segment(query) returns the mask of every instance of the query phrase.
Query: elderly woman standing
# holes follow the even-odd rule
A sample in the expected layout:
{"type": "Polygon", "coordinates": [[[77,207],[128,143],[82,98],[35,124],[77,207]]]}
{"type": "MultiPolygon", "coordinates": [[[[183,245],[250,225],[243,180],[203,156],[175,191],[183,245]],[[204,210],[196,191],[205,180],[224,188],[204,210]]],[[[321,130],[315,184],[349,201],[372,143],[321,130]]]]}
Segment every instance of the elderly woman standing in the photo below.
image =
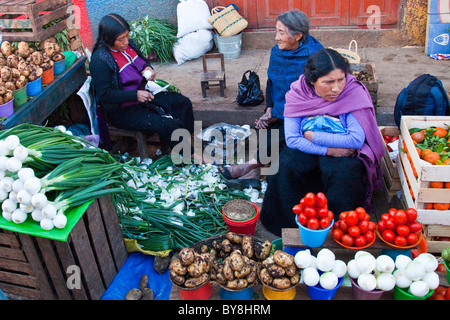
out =
{"type": "Polygon", "coordinates": [[[301,11],[294,10],[282,13],[277,17],[276,24],[276,44],[271,50],[268,72],[268,77],[266,89],[266,108],[265,112],[255,123],[255,129],[267,129],[267,144],[263,145],[259,145],[257,153],[253,159],[246,163],[229,167],[221,167],[222,172],[227,179],[244,179],[259,178],[259,168],[261,165],[261,155],[271,157],[270,151],[272,143],[279,143],[279,151],[285,143],[284,134],[284,116],[285,94],[289,91],[291,83],[297,80],[302,73],[304,66],[311,55],[324,47],[313,37],[309,33],[310,26],[307,15],[301,11]],[[275,130],[278,130],[278,141],[272,141],[271,133],[275,130]]]}
{"type": "Polygon", "coordinates": [[[261,212],[261,221],[266,228],[274,234],[281,235],[281,228],[296,227],[292,208],[309,192],[323,192],[328,200],[328,208],[336,215],[360,206],[368,208],[374,188],[381,187],[381,177],[380,162],[384,152],[383,144],[376,121],[375,112],[370,95],[364,85],[351,75],[348,61],[333,49],[324,49],[310,56],[303,75],[291,85],[291,90],[286,94],[285,121],[285,130],[287,147],[280,154],[279,172],[269,177],[268,186],[261,212]]]}

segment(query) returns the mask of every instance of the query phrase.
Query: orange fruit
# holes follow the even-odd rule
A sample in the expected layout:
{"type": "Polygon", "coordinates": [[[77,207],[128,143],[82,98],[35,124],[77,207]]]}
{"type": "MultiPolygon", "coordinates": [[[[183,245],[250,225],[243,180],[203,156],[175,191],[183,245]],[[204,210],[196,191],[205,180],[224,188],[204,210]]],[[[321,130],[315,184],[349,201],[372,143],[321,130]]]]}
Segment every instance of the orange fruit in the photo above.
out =
{"type": "Polygon", "coordinates": [[[450,158],[447,158],[447,159],[443,161],[442,165],[450,165],[450,158]]]}
{"type": "Polygon", "coordinates": [[[416,150],[420,158],[422,150],[418,147],[416,147],[416,150]]]}
{"type": "Polygon", "coordinates": [[[450,203],[434,203],[433,206],[434,209],[437,210],[448,210],[450,207],[450,203]]]}
{"type": "Polygon", "coordinates": [[[450,182],[445,182],[444,186],[446,187],[444,188],[449,188],[450,190],[450,182]]]}
{"type": "Polygon", "coordinates": [[[423,133],[419,131],[417,132],[415,132],[411,134],[411,136],[412,140],[418,142],[416,143],[420,143],[424,141],[425,137],[423,133]]]}
{"type": "Polygon", "coordinates": [[[433,209],[433,204],[431,203],[427,203],[425,209],[433,209]]]}
{"type": "Polygon", "coordinates": [[[427,154],[432,152],[432,150],[430,149],[425,149],[423,150],[422,151],[420,156],[423,160],[427,154]]]}
{"type": "Polygon", "coordinates": [[[441,127],[436,127],[436,131],[433,132],[434,137],[435,136],[439,136],[437,137],[442,138],[446,136],[448,132],[447,130],[441,127]]]}
{"type": "Polygon", "coordinates": [[[425,155],[426,156],[422,159],[424,160],[434,165],[435,165],[438,160],[440,160],[440,156],[437,152],[433,152],[433,151],[429,153],[425,155]]]}
{"type": "Polygon", "coordinates": [[[430,187],[433,188],[444,188],[444,182],[438,181],[432,181],[434,182],[430,182],[430,187]]]}

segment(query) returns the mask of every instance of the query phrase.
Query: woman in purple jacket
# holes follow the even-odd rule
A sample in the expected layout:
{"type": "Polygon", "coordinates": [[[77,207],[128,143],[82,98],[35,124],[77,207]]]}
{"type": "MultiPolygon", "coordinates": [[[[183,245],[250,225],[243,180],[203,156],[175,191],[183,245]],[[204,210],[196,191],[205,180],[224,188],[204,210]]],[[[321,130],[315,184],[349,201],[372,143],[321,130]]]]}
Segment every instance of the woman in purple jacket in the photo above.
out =
{"type": "Polygon", "coordinates": [[[268,178],[268,186],[261,212],[261,220],[264,226],[274,234],[281,235],[281,229],[287,227],[296,227],[295,218],[292,208],[308,192],[323,192],[327,196],[329,209],[336,214],[362,206],[368,209],[374,187],[379,188],[381,176],[380,163],[384,150],[376,119],[372,101],[366,88],[350,74],[349,63],[339,53],[331,49],[323,49],[313,54],[307,62],[303,75],[291,85],[291,89],[286,95],[286,102],[284,114],[285,122],[285,136],[287,147],[280,154],[279,172],[268,178]]]}

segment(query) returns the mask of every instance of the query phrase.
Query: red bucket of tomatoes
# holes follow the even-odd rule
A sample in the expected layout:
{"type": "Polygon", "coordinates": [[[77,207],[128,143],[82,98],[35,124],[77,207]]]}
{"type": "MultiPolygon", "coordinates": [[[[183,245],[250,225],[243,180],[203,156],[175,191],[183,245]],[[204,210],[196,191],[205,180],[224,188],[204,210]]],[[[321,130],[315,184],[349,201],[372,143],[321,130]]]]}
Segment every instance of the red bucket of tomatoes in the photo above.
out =
{"type": "Polygon", "coordinates": [[[301,199],[299,204],[295,205],[292,209],[295,215],[295,220],[299,228],[301,241],[307,246],[313,248],[322,246],[325,241],[329,231],[334,223],[334,216],[332,212],[328,210],[327,199],[324,193],[320,192],[316,194],[309,192],[301,199]]]}

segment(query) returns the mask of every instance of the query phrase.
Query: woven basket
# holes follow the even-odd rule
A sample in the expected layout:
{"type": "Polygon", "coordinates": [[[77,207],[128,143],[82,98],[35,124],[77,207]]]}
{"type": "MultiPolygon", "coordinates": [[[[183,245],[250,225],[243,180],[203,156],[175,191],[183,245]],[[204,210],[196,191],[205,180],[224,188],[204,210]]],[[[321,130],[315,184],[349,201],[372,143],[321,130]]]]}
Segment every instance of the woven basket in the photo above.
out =
{"type": "Polygon", "coordinates": [[[248,26],[248,22],[239,14],[233,5],[230,5],[226,7],[221,6],[215,7],[211,10],[211,16],[208,21],[216,30],[220,36],[227,37],[232,36],[237,34],[243,30],[248,26]]]}
{"type": "Polygon", "coordinates": [[[339,49],[330,48],[335,50],[341,54],[343,56],[349,61],[349,63],[355,64],[359,64],[360,62],[360,57],[357,52],[357,42],[354,40],[352,40],[349,44],[349,45],[348,49],[343,49],[339,48],[339,49]],[[352,44],[354,44],[354,49],[353,51],[352,44]]]}

